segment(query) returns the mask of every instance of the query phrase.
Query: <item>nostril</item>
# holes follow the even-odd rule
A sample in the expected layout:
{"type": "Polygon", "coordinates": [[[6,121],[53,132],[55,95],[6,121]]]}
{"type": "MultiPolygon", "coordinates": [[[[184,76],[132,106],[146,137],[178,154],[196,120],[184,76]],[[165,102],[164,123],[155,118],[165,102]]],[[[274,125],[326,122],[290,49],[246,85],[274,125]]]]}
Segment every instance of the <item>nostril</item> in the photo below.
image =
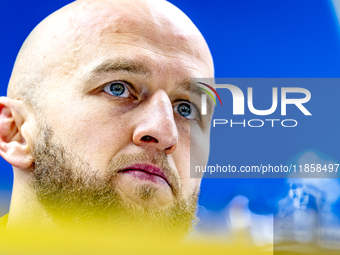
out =
{"type": "Polygon", "coordinates": [[[152,142],[155,141],[153,142],[158,143],[158,140],[151,136],[150,136],[146,135],[148,136],[144,136],[140,139],[146,142],[152,142]]]}

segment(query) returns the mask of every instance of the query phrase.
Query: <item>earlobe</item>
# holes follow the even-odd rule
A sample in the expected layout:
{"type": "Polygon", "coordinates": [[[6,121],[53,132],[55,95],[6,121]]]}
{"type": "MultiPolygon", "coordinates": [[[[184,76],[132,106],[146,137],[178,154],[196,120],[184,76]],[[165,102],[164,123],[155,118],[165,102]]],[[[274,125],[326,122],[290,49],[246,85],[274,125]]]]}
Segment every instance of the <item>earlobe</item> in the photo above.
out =
{"type": "Polygon", "coordinates": [[[27,116],[25,111],[24,106],[21,101],[16,100],[4,97],[0,97],[0,155],[9,163],[13,166],[17,168],[23,169],[27,169],[31,166],[33,162],[33,158],[31,150],[31,146],[27,142],[21,131],[21,128],[25,122],[27,116]]]}

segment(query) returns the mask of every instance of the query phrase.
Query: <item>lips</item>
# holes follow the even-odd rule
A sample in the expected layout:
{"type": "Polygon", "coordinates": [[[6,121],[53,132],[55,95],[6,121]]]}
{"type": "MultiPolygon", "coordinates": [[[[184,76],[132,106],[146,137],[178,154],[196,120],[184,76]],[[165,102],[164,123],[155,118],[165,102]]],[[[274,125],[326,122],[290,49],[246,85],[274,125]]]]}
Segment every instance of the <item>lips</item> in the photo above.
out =
{"type": "Polygon", "coordinates": [[[153,165],[148,164],[144,164],[138,163],[123,169],[118,172],[124,174],[129,174],[133,176],[142,180],[149,180],[153,182],[167,185],[171,186],[168,179],[162,170],[162,169],[153,165]]]}

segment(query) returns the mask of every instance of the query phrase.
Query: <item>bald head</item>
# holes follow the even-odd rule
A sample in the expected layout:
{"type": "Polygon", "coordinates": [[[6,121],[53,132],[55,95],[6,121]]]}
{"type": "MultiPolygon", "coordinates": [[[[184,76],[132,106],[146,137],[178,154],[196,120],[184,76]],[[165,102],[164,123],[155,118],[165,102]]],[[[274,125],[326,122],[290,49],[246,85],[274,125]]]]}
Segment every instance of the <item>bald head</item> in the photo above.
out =
{"type": "MultiPolygon", "coordinates": [[[[129,1],[119,0],[80,0],[67,5],[46,18],[33,30],[24,43],[17,57],[8,88],[8,97],[22,100],[34,107],[41,109],[46,99],[44,95],[48,93],[51,85],[67,88],[71,76],[79,75],[79,72],[85,73],[94,65],[102,61],[109,48],[113,56],[118,55],[123,51],[130,51],[123,45],[130,45],[144,48],[157,54],[168,55],[176,58],[179,52],[183,53],[188,56],[187,61],[205,65],[206,72],[205,77],[212,77],[214,72],[211,55],[204,39],[196,27],[184,13],[167,1],[159,0],[133,0],[129,1]]],[[[130,54],[134,54],[133,49],[130,54]]]]}

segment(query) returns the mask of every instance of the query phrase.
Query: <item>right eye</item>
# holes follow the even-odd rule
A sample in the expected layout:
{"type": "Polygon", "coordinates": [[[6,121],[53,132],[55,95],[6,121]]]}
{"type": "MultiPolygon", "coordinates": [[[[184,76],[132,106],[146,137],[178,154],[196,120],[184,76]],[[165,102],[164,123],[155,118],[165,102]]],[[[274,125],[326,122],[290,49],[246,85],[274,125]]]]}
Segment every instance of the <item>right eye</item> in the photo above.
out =
{"type": "Polygon", "coordinates": [[[114,81],[112,82],[111,82],[104,87],[103,90],[104,91],[109,94],[113,96],[118,97],[127,98],[131,96],[131,93],[127,83],[123,81],[114,81]]]}

